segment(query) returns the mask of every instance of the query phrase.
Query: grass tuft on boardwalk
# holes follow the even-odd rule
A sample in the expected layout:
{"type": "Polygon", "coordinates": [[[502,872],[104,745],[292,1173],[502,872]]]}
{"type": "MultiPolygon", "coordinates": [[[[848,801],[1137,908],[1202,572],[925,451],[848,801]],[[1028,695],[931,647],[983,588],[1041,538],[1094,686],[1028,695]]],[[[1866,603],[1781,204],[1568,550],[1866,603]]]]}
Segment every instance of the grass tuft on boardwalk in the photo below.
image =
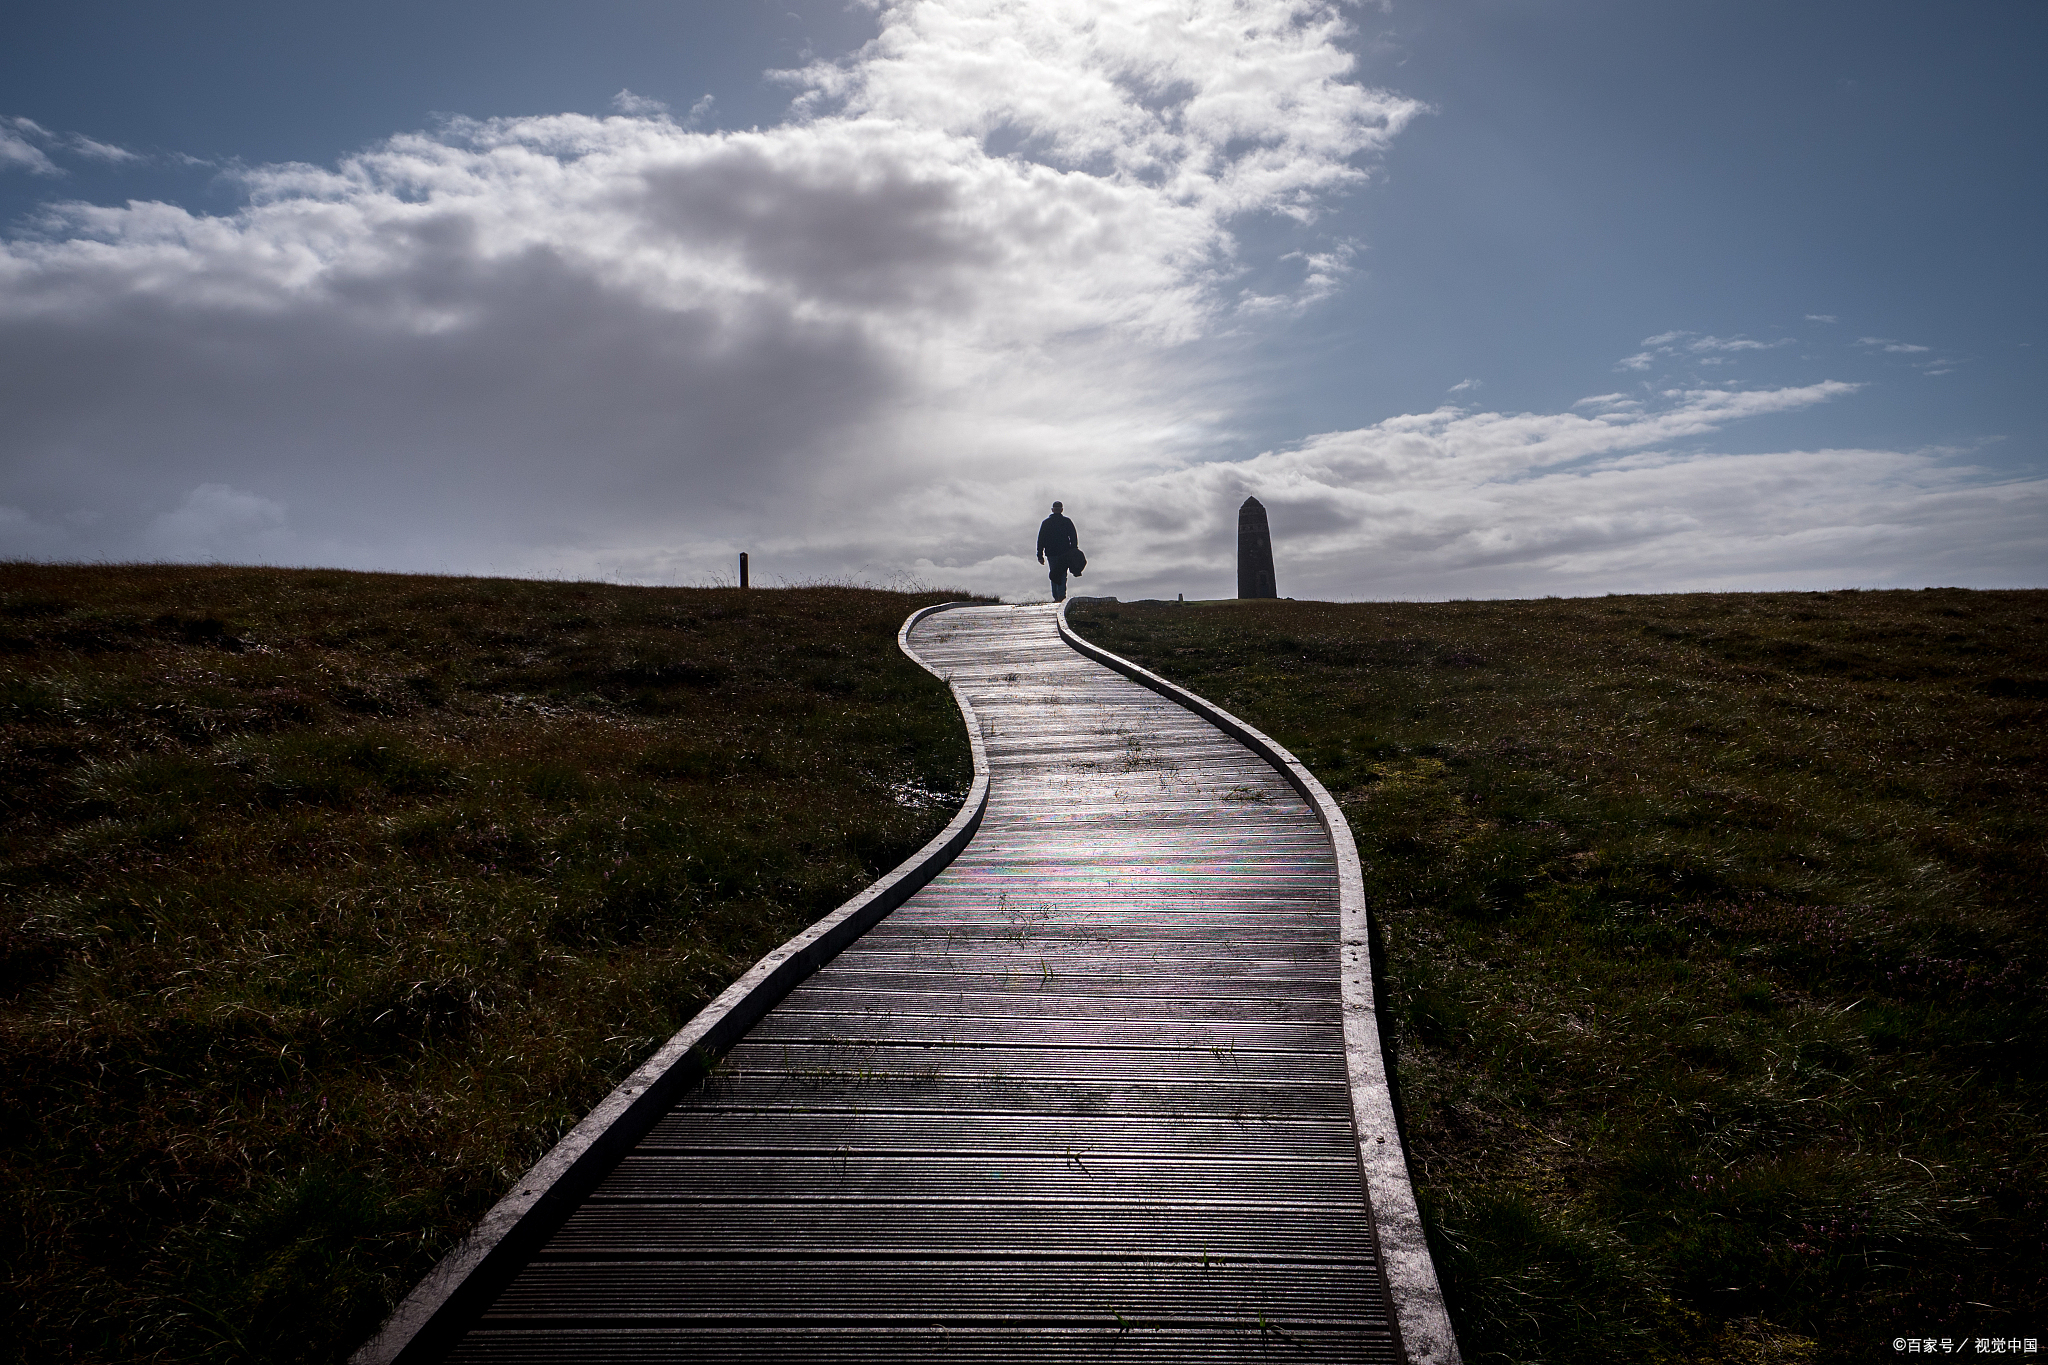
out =
{"type": "Polygon", "coordinates": [[[625,1072],[763,953],[914,851],[946,823],[971,778],[967,741],[947,690],[896,651],[896,628],[927,596],[833,587],[747,592],[259,569],[0,565],[0,1189],[6,1305],[0,1331],[27,1359],[330,1361],[345,1356],[487,1206],[625,1072]]]}
{"type": "Polygon", "coordinates": [[[2048,1305],[2048,593],[1932,590],[1401,604],[1258,603],[1077,605],[1071,619],[1086,636],[1216,700],[1292,748],[1344,804],[1366,864],[1414,1166],[1468,1361],[1866,1360],[1893,1355],[1893,1337],[2042,1337],[2048,1305]]]}

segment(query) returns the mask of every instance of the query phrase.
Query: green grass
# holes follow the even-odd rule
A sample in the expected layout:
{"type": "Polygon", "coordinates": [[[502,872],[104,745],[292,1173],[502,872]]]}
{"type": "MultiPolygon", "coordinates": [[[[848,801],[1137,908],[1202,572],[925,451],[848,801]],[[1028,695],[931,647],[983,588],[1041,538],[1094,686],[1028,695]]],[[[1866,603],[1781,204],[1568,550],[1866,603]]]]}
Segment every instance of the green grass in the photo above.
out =
{"type": "Polygon", "coordinates": [[[1305,760],[1344,805],[1364,859],[1413,1167],[1468,1361],[1597,1362],[1891,1359],[1893,1337],[2048,1336],[2048,592],[1934,590],[1409,604],[1216,603],[1077,606],[1072,619],[1087,636],[1197,690],[1267,731],[1305,760]]]}
{"type": "Polygon", "coordinates": [[[763,953],[916,850],[948,820],[972,774],[959,716],[943,686],[896,651],[895,630],[924,596],[841,588],[743,592],[249,569],[0,565],[0,1192],[6,1303],[0,1333],[25,1358],[56,1361],[341,1360],[518,1175],[626,1072],[763,953]]]}

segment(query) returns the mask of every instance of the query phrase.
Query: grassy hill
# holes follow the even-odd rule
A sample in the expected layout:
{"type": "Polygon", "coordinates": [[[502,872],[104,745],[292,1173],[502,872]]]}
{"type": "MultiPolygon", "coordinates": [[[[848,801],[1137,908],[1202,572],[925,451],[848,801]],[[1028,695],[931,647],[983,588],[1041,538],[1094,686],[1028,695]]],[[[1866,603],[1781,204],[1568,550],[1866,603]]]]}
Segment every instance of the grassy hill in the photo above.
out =
{"type": "Polygon", "coordinates": [[[1696,595],[1449,604],[1175,603],[1076,607],[1082,633],[1214,699],[1289,745],[1343,802],[1364,857],[1413,1159],[1468,1361],[1869,1360],[1894,1357],[1893,1338],[2048,1337],[2048,597],[2048,592],[1921,592],[1696,595]]]}
{"type": "Polygon", "coordinates": [[[897,653],[895,630],[926,597],[838,588],[743,592],[276,570],[0,565],[0,1249],[6,1281],[1,1333],[29,1360],[338,1360],[518,1175],[634,1064],[763,953],[904,858],[945,824],[971,777],[959,716],[943,686],[897,653]]]}
{"type": "MultiPolygon", "coordinates": [[[[840,588],[746,593],[302,571],[0,565],[0,1247],[7,1283],[5,1334],[32,1360],[339,1359],[512,1179],[643,1055],[763,952],[914,850],[944,823],[969,778],[965,738],[942,686],[895,653],[894,630],[923,598],[840,588]]],[[[2048,936],[2040,889],[2048,870],[2048,594],[1940,591],[1390,605],[1235,603],[1076,608],[1084,632],[1215,698],[1292,746],[1345,802],[1366,859],[1415,1167],[1470,1358],[1476,1361],[1870,1360],[1899,1336],[2040,1336],[2048,1317],[2048,936]]]]}

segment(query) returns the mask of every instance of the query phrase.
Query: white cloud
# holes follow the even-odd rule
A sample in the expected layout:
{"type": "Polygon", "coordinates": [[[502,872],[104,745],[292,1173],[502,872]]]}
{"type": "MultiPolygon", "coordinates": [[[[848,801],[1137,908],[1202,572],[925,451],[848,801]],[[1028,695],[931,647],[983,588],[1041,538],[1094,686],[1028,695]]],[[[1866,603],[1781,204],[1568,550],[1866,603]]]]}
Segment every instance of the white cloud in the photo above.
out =
{"type": "Polygon", "coordinates": [[[1838,317],[1834,315],[1818,314],[1804,314],[1804,321],[1832,324],[1839,322],[1838,317]]]}
{"type": "Polygon", "coordinates": [[[29,118],[0,118],[0,170],[17,169],[38,175],[56,176],[64,173],[32,139],[45,140],[50,135],[29,118]]]}
{"type": "Polygon", "coordinates": [[[1931,348],[1927,346],[1907,343],[1891,339],[1866,336],[1857,339],[1856,345],[1870,348],[1874,348],[1886,353],[1911,354],[1928,352],[1931,348]]]}
{"type": "Polygon", "coordinates": [[[1329,190],[1364,178],[1350,157],[1382,146],[1421,109],[1417,103],[1346,81],[1356,59],[1340,43],[1348,34],[1339,6],[1307,0],[1268,0],[1264,3],[1160,0],[959,0],[951,4],[885,4],[882,32],[845,63],[819,63],[789,76],[808,86],[798,106],[813,111],[828,109],[982,140],[1007,130],[1015,134],[1020,155],[1069,170],[1092,169],[1157,188],[1172,200],[1220,211],[1284,212],[1311,218],[1329,190]]]}
{"type": "Polygon", "coordinates": [[[126,149],[99,141],[78,133],[57,134],[30,119],[22,117],[0,117],[0,170],[21,169],[37,175],[60,176],[65,174],[43,148],[54,147],[88,159],[115,164],[141,161],[140,155],[126,149]]]}
{"type": "Polygon", "coordinates": [[[624,115],[640,117],[653,117],[667,115],[671,108],[663,101],[638,95],[626,88],[623,88],[612,97],[611,104],[615,111],[624,115]]]}
{"type": "Polygon", "coordinates": [[[1322,436],[1242,462],[1208,464],[1118,485],[1074,507],[1099,569],[1119,572],[1119,555],[1132,557],[1130,595],[1227,592],[1234,508],[1249,493],[1269,506],[1283,593],[1304,597],[1530,596],[1549,593],[1949,583],[2034,584],[2048,555],[2048,479],[1993,480],[1945,451],[1795,450],[1753,454],[1671,450],[1671,442],[1710,435],[1730,423],[1848,396],[1856,386],[1832,382],[1773,391],[1679,391],[1660,410],[1597,415],[1468,413],[1450,407],[1322,436]],[[1186,537],[1205,546],[1206,555],[1187,556],[1186,537]]]}
{"type": "Polygon", "coordinates": [[[1770,350],[1790,344],[1789,338],[1771,342],[1762,342],[1743,336],[1726,338],[1677,329],[1642,340],[1642,350],[1617,362],[1616,369],[1641,372],[1650,369],[1660,358],[1691,357],[1689,363],[1710,366],[1727,364],[1729,353],[1770,350]]]}
{"type": "MultiPolygon", "coordinates": [[[[804,69],[790,121],[762,131],[708,132],[705,100],[682,122],[623,90],[619,115],[455,121],[436,134],[404,134],[335,166],[275,165],[242,172],[249,202],[219,217],[156,203],[55,205],[39,232],[0,245],[0,553],[77,558],[155,556],[704,581],[749,549],[758,579],[910,575],[1014,595],[1042,585],[1027,540],[1046,503],[1061,496],[1080,518],[1098,592],[1224,588],[1235,504],[1253,490],[1272,508],[1287,592],[1350,596],[1705,584],[1717,574],[1842,573],[1888,544],[1913,565],[2041,563],[2039,489],[1986,483],[1940,454],[1829,451],[1713,456],[1690,448],[1728,424],[1848,395],[1850,385],[1600,394],[1565,414],[1470,413],[1450,406],[1231,460],[1258,376],[1221,370],[1208,346],[1254,338],[1342,284],[1358,244],[1322,236],[1314,224],[1421,107],[1354,82],[1339,8],[1318,0],[904,0],[879,7],[879,37],[848,59],[804,69]],[[1964,508],[1986,529],[1958,536],[1964,508]]],[[[1677,331],[1648,339],[1624,368],[1715,359],[1777,344],[1677,331]]]]}
{"type": "Polygon", "coordinates": [[[957,558],[968,533],[904,521],[913,494],[946,486],[972,502],[989,479],[1164,468],[1211,449],[1227,428],[1231,386],[1188,375],[1185,346],[1333,289],[1352,246],[1326,240],[1250,260],[1238,232],[1247,215],[1300,224],[1364,177],[1363,163],[1417,111],[1413,102],[1352,83],[1338,9],[1319,0],[1140,0],[1112,7],[962,2],[884,6],[877,40],[848,61],[809,68],[797,118],[768,131],[701,133],[657,113],[455,121],[438,134],[406,134],[331,168],[283,164],[244,171],[248,206],[219,217],[158,203],[54,206],[41,233],[0,247],[0,497],[44,525],[78,503],[108,514],[70,542],[77,554],[224,553],[226,531],[200,529],[194,488],[262,489],[294,510],[286,534],[298,558],[364,564],[702,578],[740,545],[781,544],[801,574],[911,559],[913,539],[957,558]]]}
{"type": "Polygon", "coordinates": [[[1300,281],[1288,294],[1267,296],[1253,289],[1240,290],[1238,309],[1248,315],[1277,310],[1298,313],[1334,295],[1356,272],[1351,262],[1359,249],[1356,242],[1336,242],[1328,250],[1288,252],[1279,258],[1284,262],[1299,262],[1302,268],[1300,281]]]}
{"type": "Polygon", "coordinates": [[[1483,381],[1475,378],[1467,378],[1451,386],[1446,392],[1453,393],[1459,393],[1475,390],[1482,386],[1483,381]]]}
{"type": "Polygon", "coordinates": [[[74,133],[64,138],[64,145],[76,154],[95,160],[113,164],[125,164],[143,160],[140,155],[124,148],[74,133]]]}
{"type": "Polygon", "coordinates": [[[1695,352],[1733,352],[1771,349],[1788,344],[1788,340],[1766,343],[1740,336],[1725,339],[1708,335],[1699,337],[1687,343],[1686,349],[1695,352]]]}

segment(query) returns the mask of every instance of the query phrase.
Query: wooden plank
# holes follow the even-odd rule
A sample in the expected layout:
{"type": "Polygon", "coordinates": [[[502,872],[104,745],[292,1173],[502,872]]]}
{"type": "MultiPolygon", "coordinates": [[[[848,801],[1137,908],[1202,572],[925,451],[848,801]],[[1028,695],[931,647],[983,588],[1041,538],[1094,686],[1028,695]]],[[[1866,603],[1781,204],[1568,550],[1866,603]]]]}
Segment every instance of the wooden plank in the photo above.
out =
{"type": "Polygon", "coordinates": [[[1248,1360],[1394,1362],[1402,1359],[1388,1331],[1369,1328],[1332,1331],[1253,1320],[1227,1320],[1193,1328],[1173,1323],[1154,1323],[1124,1315],[1087,1324],[1050,1323],[1013,1326],[953,1320],[871,1325],[812,1322],[792,1327],[575,1327],[557,1331],[479,1330],[450,1357],[454,1362],[507,1362],[511,1365],[654,1365],[686,1360],[695,1365],[786,1365],[793,1361],[828,1361],[838,1365],[1005,1365],[1022,1360],[1061,1365],[1114,1360],[1120,1365],[1207,1365],[1248,1360]]]}
{"type": "MultiPolygon", "coordinates": [[[[977,1257],[991,1266],[1077,1258],[1135,1265],[1157,1258],[1199,1262],[1204,1257],[1298,1265],[1371,1261],[1371,1240],[1362,1203],[1354,1211],[1267,1202],[1232,1208],[1209,1202],[1005,1199],[992,1196],[974,1201],[917,1200],[821,1201],[799,1196],[780,1203],[758,1198],[684,1204],[655,1201],[585,1203],[531,1266],[567,1259],[695,1259],[713,1255],[784,1259],[802,1255],[914,1260],[936,1257],[977,1257]]],[[[934,1299],[922,1316],[936,1320],[948,1317],[948,1304],[934,1299]]]]}
{"type": "Polygon", "coordinates": [[[979,1110],[966,1121],[954,1110],[732,1107],[703,1105],[671,1112],[638,1147],[641,1153],[732,1150],[836,1153],[869,1150],[903,1153],[953,1151],[1042,1153],[1072,1149],[1080,1154],[1202,1156],[1228,1151],[1240,1160],[1275,1159],[1343,1160],[1354,1141],[1345,1121],[1183,1115],[1179,1117],[1092,1115],[1080,1146],[1067,1116],[996,1110],[979,1110]]]}
{"type": "MultiPolygon", "coordinates": [[[[1164,1002],[1151,992],[1082,992],[1069,988],[1051,997],[951,983],[917,991],[898,987],[863,988],[857,978],[843,986],[795,992],[762,1028],[798,1027],[811,1016],[834,1018],[872,1013],[1057,1020],[1188,1021],[1189,1011],[1178,1001],[1164,1002]]],[[[1339,1014],[1329,1002],[1312,997],[1210,998],[1199,1020],[1208,1023],[1340,1024],[1339,1014]]]]}
{"type": "Polygon", "coordinates": [[[1024,1262],[995,1277],[983,1261],[923,1259],[893,1265],[856,1260],[811,1260],[773,1266],[735,1260],[557,1263],[534,1269],[513,1285],[492,1311],[493,1325],[583,1316],[609,1320],[826,1320],[840,1323],[925,1317],[933,1299],[947,1303],[955,1319],[1058,1322],[1097,1321],[1116,1313],[1145,1320],[1228,1321],[1218,1303],[1257,1303],[1271,1321],[1328,1327],[1361,1324],[1360,1316],[1337,1310],[1367,1299],[1368,1261],[1319,1264],[1312,1271],[1274,1262],[1233,1262],[1212,1258],[1134,1263],[1089,1261],[1024,1262]]]}
{"type": "Polygon", "coordinates": [[[1395,1347],[1353,1128],[1339,985],[1337,871],[1330,842],[1315,812],[1271,765],[1188,712],[1067,649],[1048,608],[946,611],[914,626],[910,644],[973,704],[990,764],[988,804],[971,845],[909,900],[787,997],[657,1124],[508,1286],[452,1357],[459,1360],[832,1359],[942,1360],[1257,1359],[1394,1360],[1395,1347]]]}

